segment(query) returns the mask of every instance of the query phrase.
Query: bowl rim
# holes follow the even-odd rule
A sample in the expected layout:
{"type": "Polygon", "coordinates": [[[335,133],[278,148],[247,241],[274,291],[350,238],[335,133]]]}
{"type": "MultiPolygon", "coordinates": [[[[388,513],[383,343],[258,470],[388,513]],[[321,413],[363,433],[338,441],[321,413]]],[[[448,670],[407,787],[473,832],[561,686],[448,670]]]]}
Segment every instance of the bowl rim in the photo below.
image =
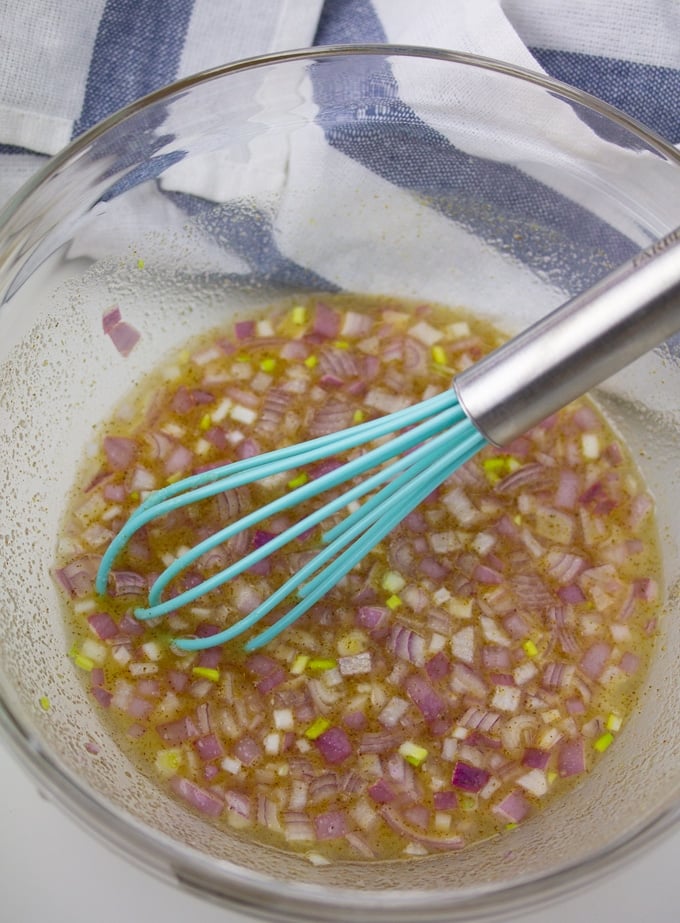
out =
{"type": "MultiPolygon", "coordinates": [[[[56,761],[8,704],[0,698],[0,732],[10,751],[38,784],[40,792],[49,795],[78,824],[114,851],[176,886],[261,918],[291,921],[342,921],[351,912],[358,923],[369,920],[373,923],[439,923],[443,920],[489,920],[540,907],[576,893],[622,863],[629,861],[670,834],[680,821],[680,801],[669,801],[607,846],[546,873],[528,874],[509,883],[497,883],[445,890],[360,890],[332,887],[333,906],[328,907],[328,885],[283,881],[223,860],[214,860],[208,869],[205,855],[151,828],[113,806],[56,761]]],[[[94,141],[133,115],[195,86],[239,72],[287,62],[358,56],[428,59],[478,68],[531,83],[599,114],[630,132],[667,160],[680,167],[680,151],[654,131],[598,97],[536,71],[494,58],[441,48],[403,44],[369,43],[316,46],[244,58],[187,76],[139,98],[97,123],[53,156],[0,208],[0,235],[35,192],[70,163],[76,160],[94,141]]]]}

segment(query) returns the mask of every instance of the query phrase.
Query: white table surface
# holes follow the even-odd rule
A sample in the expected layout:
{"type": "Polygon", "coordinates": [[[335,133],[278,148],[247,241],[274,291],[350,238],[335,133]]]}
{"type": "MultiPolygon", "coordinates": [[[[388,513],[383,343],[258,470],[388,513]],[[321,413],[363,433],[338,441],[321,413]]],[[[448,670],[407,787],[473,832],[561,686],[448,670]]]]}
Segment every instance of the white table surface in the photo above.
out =
{"type": "MultiPolygon", "coordinates": [[[[0,743],[0,920],[4,923],[139,923],[186,923],[197,919],[202,923],[252,923],[252,918],[203,902],[145,874],[105,848],[38,793],[35,786],[0,743]]],[[[572,923],[678,923],[680,919],[680,830],[651,851],[645,852],[638,860],[578,896],[521,918],[524,923],[572,923]]]]}

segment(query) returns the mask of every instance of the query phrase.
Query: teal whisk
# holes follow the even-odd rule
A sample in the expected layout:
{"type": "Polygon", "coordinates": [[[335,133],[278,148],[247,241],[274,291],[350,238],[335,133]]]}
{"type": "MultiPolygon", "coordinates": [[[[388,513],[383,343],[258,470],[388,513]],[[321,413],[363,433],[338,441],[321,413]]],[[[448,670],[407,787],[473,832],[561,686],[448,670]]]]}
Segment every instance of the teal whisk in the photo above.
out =
{"type": "Polygon", "coordinates": [[[221,632],[205,638],[179,638],[172,643],[182,650],[193,651],[224,644],[252,628],[266,615],[290,596],[296,597],[291,609],[244,645],[249,652],[266,645],[314,605],[433,490],[487,444],[505,445],[535,424],[680,330],[680,229],[647,248],[588,291],[566,303],[456,377],[450,390],[406,409],[351,428],[190,476],[151,494],[132,515],[103,555],[96,581],[97,592],[104,594],[113,562],[134,533],[149,522],[176,509],[290,469],[322,460],[389,435],[394,438],[237,520],[177,558],[157,579],[149,592],[149,607],[134,610],[138,620],[155,619],[186,605],[236,577],[307,530],[372,494],[321,537],[323,546],[310,561],[250,613],[221,632]],[[164,601],[163,592],[173,580],[202,555],[259,522],[362,475],[367,477],[243,558],[182,593],[164,601]]]}

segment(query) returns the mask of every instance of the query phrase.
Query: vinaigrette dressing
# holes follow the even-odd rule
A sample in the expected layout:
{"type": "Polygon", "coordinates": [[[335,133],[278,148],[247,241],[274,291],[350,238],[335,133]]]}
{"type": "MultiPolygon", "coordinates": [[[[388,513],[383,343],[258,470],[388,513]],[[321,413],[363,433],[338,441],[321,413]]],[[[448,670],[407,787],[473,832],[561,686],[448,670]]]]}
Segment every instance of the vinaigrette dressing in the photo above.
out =
{"type": "MultiPolygon", "coordinates": [[[[97,597],[91,584],[102,552],[147,492],[201,469],[348,427],[434,395],[448,387],[453,376],[503,340],[497,331],[462,312],[384,298],[326,295],[274,306],[262,315],[200,338],[156,371],[100,431],[100,452],[82,468],[60,536],[57,577],[65,592],[71,659],[83,675],[104,723],[141,770],[211,821],[247,837],[305,854],[313,862],[402,858],[458,849],[526,822],[550,799],[565,796],[624,731],[654,644],[660,559],[651,500],[625,447],[590,400],[577,401],[501,450],[489,447],[445,482],[313,609],[260,653],[245,654],[239,641],[191,655],[171,647],[173,637],[214,634],[254,608],[316,552],[321,533],[318,529],[285,547],[241,577],[163,619],[139,623],[132,610],[145,605],[150,583],[176,556],[231,520],[329,469],[326,463],[311,465],[170,514],[139,531],[114,567],[107,597],[97,597]]],[[[171,585],[172,593],[186,589],[268,540],[314,508],[315,500],[232,539],[194,564],[171,585]]]]}

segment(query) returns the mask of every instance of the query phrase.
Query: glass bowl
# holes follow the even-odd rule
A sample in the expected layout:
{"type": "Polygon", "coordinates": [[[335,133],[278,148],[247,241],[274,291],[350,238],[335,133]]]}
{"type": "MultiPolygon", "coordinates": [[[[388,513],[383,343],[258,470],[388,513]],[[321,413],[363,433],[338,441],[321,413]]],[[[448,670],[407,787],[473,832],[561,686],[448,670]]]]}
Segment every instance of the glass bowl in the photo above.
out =
{"type": "Polygon", "coordinates": [[[275,920],[429,921],[487,919],[511,914],[573,891],[660,839],[680,819],[679,574],[680,368],[678,343],[669,342],[605,384],[597,396],[632,447],[658,502],[665,561],[665,603],[661,641],[637,709],[610,752],[578,788],[508,836],[492,839],[461,853],[396,863],[340,864],[321,867],[220,832],[182,808],[137,771],[107,737],[68,657],[60,607],[50,574],[62,506],[93,424],[103,419],[141,375],[191,335],[293,293],[327,290],[392,294],[467,306],[512,333],[582,289],[643,246],[680,224],[680,156],[671,146],[605,104],[555,81],[495,61],[440,50],[383,46],[353,46],[285,53],[228,65],[159,91],[106,120],[53,159],[11,202],[0,219],[0,480],[3,499],[0,554],[0,723],[4,736],[42,789],[102,839],[140,865],[205,897],[275,920]],[[113,303],[143,336],[125,359],[102,334],[102,315],[113,303]]]}

